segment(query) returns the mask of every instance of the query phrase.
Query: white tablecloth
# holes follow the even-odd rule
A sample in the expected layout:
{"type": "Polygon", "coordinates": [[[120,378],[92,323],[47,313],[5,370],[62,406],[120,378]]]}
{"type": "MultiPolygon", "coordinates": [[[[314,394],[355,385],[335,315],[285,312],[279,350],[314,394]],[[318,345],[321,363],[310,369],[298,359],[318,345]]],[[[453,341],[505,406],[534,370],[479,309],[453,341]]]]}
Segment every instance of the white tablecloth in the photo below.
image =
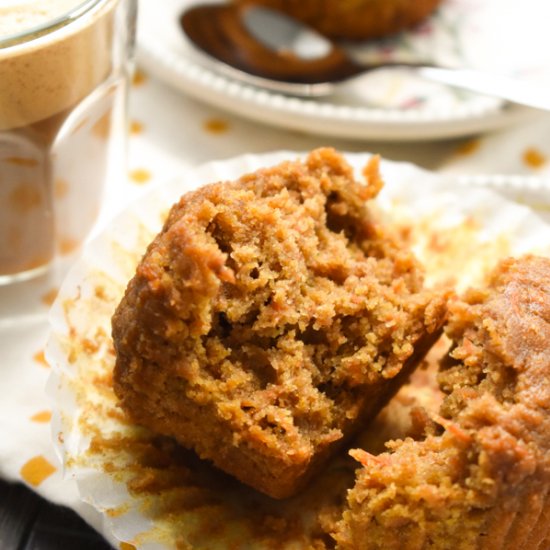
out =
{"type": "MultiPolygon", "coordinates": [[[[448,174],[512,174],[536,176],[550,179],[550,114],[542,113],[534,122],[489,135],[451,141],[397,144],[336,140],[277,130],[237,118],[189,99],[138,70],[131,92],[128,179],[111,183],[107,191],[100,225],[153,184],[164,181],[185,168],[216,159],[224,159],[245,153],[259,153],[283,149],[303,151],[322,145],[330,145],[344,151],[367,151],[379,153],[388,159],[414,162],[422,167],[448,174]]],[[[0,288],[0,387],[2,391],[0,402],[0,476],[10,480],[21,480],[46,498],[72,507],[98,528],[101,518],[88,506],[80,503],[73,481],[64,479],[51,442],[49,424],[51,405],[45,391],[49,368],[42,355],[48,331],[47,312],[59,286],[63,271],[72,260],[68,259],[57,270],[42,278],[23,284],[0,288]]]]}

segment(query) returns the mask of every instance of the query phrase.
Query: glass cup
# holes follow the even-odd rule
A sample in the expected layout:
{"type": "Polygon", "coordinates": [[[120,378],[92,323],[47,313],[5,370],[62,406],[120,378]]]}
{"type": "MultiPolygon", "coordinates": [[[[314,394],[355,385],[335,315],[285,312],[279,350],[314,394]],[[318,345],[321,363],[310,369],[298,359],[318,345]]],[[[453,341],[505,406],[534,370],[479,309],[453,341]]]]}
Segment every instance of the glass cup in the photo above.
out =
{"type": "Polygon", "coordinates": [[[125,169],[126,101],[135,34],[136,0],[6,0],[0,0],[0,284],[26,279],[44,272],[57,256],[72,252],[86,238],[99,213],[104,187],[109,179],[122,175],[125,169]]]}

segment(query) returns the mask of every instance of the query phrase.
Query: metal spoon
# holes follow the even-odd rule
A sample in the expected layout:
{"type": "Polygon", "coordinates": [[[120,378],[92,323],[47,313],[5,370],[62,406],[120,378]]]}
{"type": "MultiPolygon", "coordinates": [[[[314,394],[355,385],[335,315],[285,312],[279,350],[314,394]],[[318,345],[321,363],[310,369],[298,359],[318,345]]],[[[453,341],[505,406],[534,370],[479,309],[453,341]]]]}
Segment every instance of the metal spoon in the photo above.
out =
{"type": "Polygon", "coordinates": [[[236,80],[273,91],[301,97],[320,97],[332,94],[340,83],[374,70],[391,67],[407,67],[424,78],[545,110],[550,110],[550,91],[507,76],[468,69],[454,69],[430,66],[425,63],[394,62],[388,63],[365,64],[352,59],[346,51],[325,37],[291,17],[274,10],[258,6],[237,7],[232,4],[205,4],[195,6],[185,11],[180,18],[181,27],[194,46],[214,68],[236,80]]]}

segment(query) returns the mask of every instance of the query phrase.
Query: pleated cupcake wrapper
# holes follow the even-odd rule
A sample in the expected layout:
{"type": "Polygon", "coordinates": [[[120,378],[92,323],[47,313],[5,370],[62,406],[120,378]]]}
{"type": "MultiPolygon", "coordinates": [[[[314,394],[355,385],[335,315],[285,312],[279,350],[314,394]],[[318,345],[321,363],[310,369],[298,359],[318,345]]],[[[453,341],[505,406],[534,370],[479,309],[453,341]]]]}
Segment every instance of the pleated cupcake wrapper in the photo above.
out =
{"type": "MultiPolygon", "coordinates": [[[[314,487],[284,505],[274,503],[224,478],[218,493],[209,484],[202,466],[163,467],[142,454],[141,442],[150,446],[151,433],[127,423],[119,410],[110,382],[115,357],[112,350],[110,319],[147,244],[159,230],[171,205],[184,193],[206,183],[234,179],[255,169],[302,157],[306,154],[284,151],[260,156],[246,155],[230,160],[206,164],[154,189],[131,205],[111,223],[91,242],[67,277],[50,312],[51,333],[46,351],[52,370],[48,391],[55,402],[52,429],[53,441],[63,463],[66,475],[76,480],[82,499],[104,514],[104,534],[108,539],[128,542],[145,549],[175,548],[176,543],[197,548],[264,548],[278,536],[276,520],[266,520],[266,525],[253,525],[256,511],[264,509],[266,518],[277,518],[283,505],[302,522],[303,529],[294,537],[288,532],[278,548],[299,549],[320,535],[312,519],[318,511],[317,505],[350,480],[346,466],[334,465],[323,475],[322,487],[314,487]]],[[[550,227],[527,206],[510,201],[487,187],[488,181],[480,180],[471,185],[440,177],[409,164],[382,162],[381,169],[386,185],[376,203],[383,216],[395,222],[410,234],[416,253],[426,263],[430,285],[453,277],[459,290],[481,281],[484,275],[501,257],[528,252],[550,255],[550,227]]],[[[370,155],[349,153],[345,156],[359,175],[370,155]]],[[[545,189],[530,185],[528,197],[544,206],[547,197],[545,189]]],[[[515,187],[521,193],[521,180],[515,187]]],[[[499,183],[488,182],[498,189],[499,183]]]]}

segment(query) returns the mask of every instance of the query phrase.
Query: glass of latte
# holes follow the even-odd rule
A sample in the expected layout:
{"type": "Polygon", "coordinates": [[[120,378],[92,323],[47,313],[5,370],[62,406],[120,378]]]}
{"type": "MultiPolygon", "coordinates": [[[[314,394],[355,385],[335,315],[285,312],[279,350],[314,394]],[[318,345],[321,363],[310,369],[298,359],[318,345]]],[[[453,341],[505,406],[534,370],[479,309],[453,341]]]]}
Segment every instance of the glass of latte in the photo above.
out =
{"type": "Polygon", "coordinates": [[[124,169],[126,99],[133,47],[137,0],[0,0],[0,285],[29,278],[46,270],[58,256],[72,251],[85,239],[96,220],[106,182],[124,169]]]}

